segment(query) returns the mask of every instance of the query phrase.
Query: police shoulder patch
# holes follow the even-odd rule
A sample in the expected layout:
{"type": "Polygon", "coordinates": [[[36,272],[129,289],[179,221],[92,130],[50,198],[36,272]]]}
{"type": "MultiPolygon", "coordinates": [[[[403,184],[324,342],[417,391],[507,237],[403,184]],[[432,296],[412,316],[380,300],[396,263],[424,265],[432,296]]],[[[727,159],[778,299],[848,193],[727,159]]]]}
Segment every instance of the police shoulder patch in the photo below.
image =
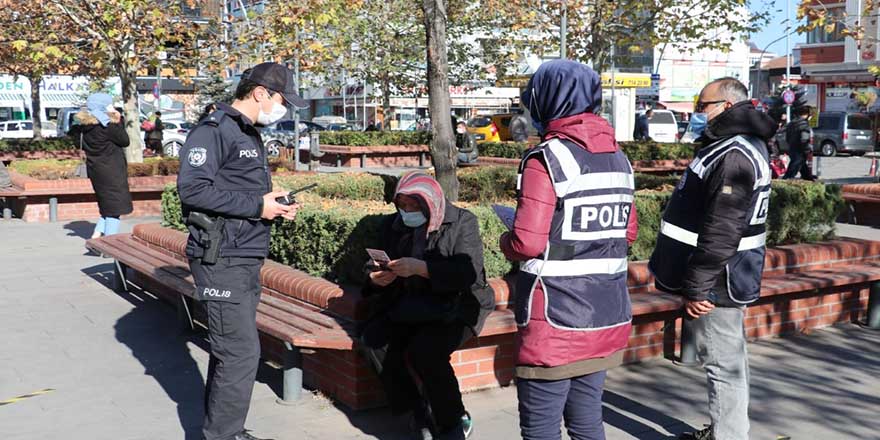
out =
{"type": "Polygon", "coordinates": [[[187,159],[190,166],[195,167],[199,167],[205,164],[207,157],[207,150],[202,147],[194,147],[189,150],[187,159]]]}

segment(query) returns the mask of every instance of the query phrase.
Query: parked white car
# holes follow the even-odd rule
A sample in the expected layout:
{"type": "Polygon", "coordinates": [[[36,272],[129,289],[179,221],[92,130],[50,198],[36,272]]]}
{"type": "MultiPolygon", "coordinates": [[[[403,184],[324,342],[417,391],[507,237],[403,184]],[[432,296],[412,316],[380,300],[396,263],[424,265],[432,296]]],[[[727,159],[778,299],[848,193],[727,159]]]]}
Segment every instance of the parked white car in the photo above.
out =
{"type": "MultiPolygon", "coordinates": [[[[163,121],[162,122],[164,126],[163,133],[163,152],[165,156],[172,157],[177,157],[185,141],[189,131],[195,126],[195,124],[183,121],[163,121]]],[[[142,141],[146,149],[146,132],[142,131],[142,141]]]]}
{"type": "MultiPolygon", "coordinates": [[[[678,141],[678,126],[677,121],[673,112],[668,110],[654,109],[652,118],[649,122],[649,135],[655,142],[668,143],[674,143],[678,141]]],[[[637,115],[640,117],[646,112],[640,110],[637,115]]]]}
{"type": "Polygon", "coordinates": [[[31,139],[34,137],[33,124],[31,120],[19,120],[17,121],[6,121],[0,122],[0,138],[9,139],[31,139]]]}

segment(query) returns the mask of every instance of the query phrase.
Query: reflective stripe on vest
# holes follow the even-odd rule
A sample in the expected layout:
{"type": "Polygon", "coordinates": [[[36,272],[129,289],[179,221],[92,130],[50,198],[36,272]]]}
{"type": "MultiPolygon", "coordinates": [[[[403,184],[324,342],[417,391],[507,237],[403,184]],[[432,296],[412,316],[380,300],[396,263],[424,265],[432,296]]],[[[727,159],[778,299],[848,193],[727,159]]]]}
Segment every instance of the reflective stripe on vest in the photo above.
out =
{"type": "MultiPolygon", "coordinates": [[[[693,247],[697,247],[699,236],[698,234],[672,224],[662,220],[660,231],[663,235],[693,247]]],[[[744,237],[740,240],[737,251],[742,251],[759,248],[765,246],[766,242],[766,232],[752,236],[744,237]]]]}

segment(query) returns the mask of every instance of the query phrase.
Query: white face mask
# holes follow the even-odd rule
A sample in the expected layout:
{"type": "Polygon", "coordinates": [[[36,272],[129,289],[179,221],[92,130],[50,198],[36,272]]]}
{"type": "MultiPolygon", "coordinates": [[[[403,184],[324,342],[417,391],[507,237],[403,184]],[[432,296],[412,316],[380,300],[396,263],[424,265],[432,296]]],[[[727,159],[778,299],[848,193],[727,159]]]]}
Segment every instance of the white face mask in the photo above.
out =
{"type": "Polygon", "coordinates": [[[257,119],[257,123],[265,126],[270,125],[275,122],[283,118],[287,113],[287,108],[283,105],[273,101],[271,111],[268,113],[263,112],[262,105],[260,109],[257,119]]]}

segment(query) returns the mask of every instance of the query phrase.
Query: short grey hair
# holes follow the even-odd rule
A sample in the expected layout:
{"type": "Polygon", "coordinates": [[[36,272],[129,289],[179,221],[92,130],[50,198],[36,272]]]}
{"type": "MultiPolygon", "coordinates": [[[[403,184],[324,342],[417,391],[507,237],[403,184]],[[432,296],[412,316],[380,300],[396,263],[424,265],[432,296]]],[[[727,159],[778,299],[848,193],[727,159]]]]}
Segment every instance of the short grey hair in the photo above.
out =
{"type": "Polygon", "coordinates": [[[708,85],[717,84],[718,90],[721,97],[730,102],[737,103],[744,101],[749,100],[749,91],[743,83],[737,79],[732,77],[724,77],[711,81],[708,85]]]}

